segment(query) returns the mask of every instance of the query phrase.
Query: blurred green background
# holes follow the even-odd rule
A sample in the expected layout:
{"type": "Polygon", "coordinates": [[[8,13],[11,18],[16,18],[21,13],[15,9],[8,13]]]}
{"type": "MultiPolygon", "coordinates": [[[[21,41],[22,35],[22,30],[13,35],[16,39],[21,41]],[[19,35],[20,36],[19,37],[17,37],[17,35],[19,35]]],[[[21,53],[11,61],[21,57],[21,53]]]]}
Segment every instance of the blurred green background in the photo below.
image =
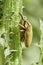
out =
{"type": "MultiPolygon", "coordinates": [[[[40,50],[41,50],[41,48],[39,48],[39,46],[37,46],[37,43],[38,45],[43,44],[40,42],[40,39],[42,42],[43,40],[41,40],[42,38],[41,38],[41,35],[43,37],[41,32],[43,32],[43,29],[41,30],[40,27],[42,28],[40,25],[43,24],[43,23],[40,23],[40,20],[42,22],[43,21],[43,0],[23,0],[23,6],[25,7],[23,8],[23,13],[24,15],[27,16],[29,22],[31,22],[33,28],[33,40],[31,46],[29,48],[25,48],[23,49],[23,52],[22,51],[23,65],[43,65],[43,61],[42,60],[43,58],[41,58],[41,57],[43,54],[42,55],[40,54],[41,52],[40,50]]],[[[43,47],[43,46],[42,47],[43,47]]],[[[43,51],[42,51],[43,52],[43,51]]]]}

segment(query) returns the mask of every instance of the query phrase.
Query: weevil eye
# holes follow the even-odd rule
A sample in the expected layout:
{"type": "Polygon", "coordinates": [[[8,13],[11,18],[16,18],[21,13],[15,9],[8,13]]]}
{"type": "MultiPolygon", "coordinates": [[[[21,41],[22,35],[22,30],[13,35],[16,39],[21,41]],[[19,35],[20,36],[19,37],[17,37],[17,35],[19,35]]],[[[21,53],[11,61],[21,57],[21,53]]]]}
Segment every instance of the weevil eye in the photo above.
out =
{"type": "Polygon", "coordinates": [[[26,21],[27,21],[27,17],[25,16],[23,16],[23,20],[26,21]]]}

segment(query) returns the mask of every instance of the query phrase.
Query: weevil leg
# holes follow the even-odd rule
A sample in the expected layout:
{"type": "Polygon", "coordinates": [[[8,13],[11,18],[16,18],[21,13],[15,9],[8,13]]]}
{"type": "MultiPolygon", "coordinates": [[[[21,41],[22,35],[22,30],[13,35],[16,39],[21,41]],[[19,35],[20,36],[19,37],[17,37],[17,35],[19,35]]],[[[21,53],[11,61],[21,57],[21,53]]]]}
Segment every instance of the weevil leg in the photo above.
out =
{"type": "Polygon", "coordinates": [[[20,32],[24,32],[24,30],[20,30],[20,32]]]}
{"type": "Polygon", "coordinates": [[[26,28],[22,25],[20,23],[19,26],[20,26],[24,29],[26,28]]]}

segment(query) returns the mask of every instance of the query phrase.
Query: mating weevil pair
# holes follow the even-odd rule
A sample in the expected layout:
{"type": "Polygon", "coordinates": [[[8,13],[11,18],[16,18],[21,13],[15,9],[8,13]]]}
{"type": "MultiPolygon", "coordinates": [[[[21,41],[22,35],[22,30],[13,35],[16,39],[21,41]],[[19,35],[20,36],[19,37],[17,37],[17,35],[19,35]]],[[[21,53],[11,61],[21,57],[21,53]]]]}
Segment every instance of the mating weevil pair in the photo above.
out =
{"type": "Polygon", "coordinates": [[[20,33],[21,41],[24,42],[26,47],[29,47],[31,45],[32,41],[32,26],[30,22],[27,22],[27,20],[25,16],[24,16],[20,13],[19,13],[22,19],[21,20],[19,26],[20,24],[20,33]]]}

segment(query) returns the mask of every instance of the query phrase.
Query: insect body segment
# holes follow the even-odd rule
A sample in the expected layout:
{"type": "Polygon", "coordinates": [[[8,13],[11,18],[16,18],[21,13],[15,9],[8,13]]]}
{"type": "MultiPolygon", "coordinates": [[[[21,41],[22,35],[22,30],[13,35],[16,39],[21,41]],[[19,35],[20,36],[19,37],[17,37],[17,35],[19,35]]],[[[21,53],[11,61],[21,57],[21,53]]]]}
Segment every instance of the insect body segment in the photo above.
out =
{"type": "Polygon", "coordinates": [[[20,14],[22,18],[21,22],[20,23],[20,31],[21,41],[24,41],[25,42],[25,46],[28,47],[29,47],[32,42],[32,26],[29,21],[28,23],[26,19],[25,21],[25,17],[24,17],[20,14]]]}
{"type": "Polygon", "coordinates": [[[32,42],[32,26],[30,25],[28,25],[28,23],[24,25],[27,25],[26,30],[24,36],[25,34],[25,43],[26,47],[29,47],[32,42]]]}

